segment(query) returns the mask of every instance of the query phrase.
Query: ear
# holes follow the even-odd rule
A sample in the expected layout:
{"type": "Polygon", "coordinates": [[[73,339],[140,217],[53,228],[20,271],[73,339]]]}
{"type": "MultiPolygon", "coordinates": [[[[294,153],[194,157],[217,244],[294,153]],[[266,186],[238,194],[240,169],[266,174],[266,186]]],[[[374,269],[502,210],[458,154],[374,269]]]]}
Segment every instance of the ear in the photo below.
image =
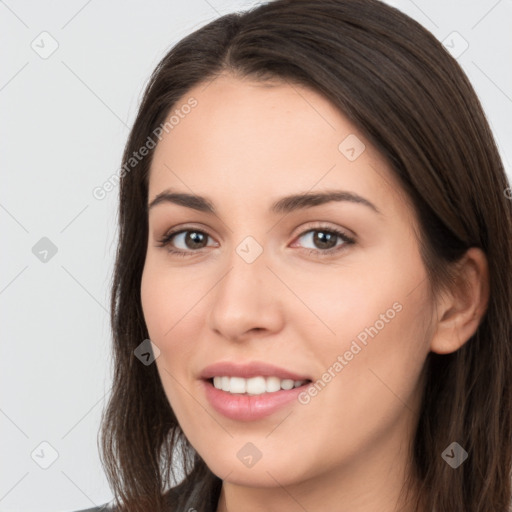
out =
{"type": "Polygon", "coordinates": [[[436,305],[437,316],[434,320],[435,333],[431,341],[430,351],[440,354],[445,354],[455,352],[465,344],[476,331],[487,309],[489,298],[489,278],[487,258],[485,254],[481,249],[473,247],[468,250],[457,265],[459,269],[455,285],[451,290],[442,294],[438,299],[436,305]]]}

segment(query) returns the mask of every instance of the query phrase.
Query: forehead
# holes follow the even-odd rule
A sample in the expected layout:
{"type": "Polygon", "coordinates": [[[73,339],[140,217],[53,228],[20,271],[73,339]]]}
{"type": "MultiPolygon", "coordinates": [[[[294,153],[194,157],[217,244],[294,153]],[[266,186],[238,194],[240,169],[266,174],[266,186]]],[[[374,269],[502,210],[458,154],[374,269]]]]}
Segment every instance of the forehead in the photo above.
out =
{"type": "Polygon", "coordinates": [[[224,203],[270,203],[272,197],[279,197],[291,193],[339,188],[372,197],[375,204],[386,204],[387,210],[405,208],[402,198],[397,195],[398,185],[387,163],[348,119],[327,99],[309,88],[285,82],[259,82],[222,75],[212,81],[200,84],[189,91],[174,105],[168,115],[174,115],[172,127],[157,145],[152,161],[149,185],[149,200],[167,187],[209,196],[224,203]],[[182,108],[189,104],[196,104],[193,108],[182,108]]]}

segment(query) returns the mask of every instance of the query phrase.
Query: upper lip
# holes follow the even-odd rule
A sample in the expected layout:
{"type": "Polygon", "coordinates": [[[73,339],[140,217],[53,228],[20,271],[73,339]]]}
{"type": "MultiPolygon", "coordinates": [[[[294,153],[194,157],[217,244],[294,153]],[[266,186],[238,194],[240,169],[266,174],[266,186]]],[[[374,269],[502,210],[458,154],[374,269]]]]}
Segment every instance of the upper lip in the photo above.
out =
{"type": "Polygon", "coordinates": [[[200,378],[207,380],[217,376],[227,376],[249,378],[258,376],[269,377],[274,376],[283,379],[290,379],[295,381],[310,380],[310,378],[277,366],[263,362],[255,361],[243,364],[226,361],[212,364],[204,368],[200,374],[200,378]]]}

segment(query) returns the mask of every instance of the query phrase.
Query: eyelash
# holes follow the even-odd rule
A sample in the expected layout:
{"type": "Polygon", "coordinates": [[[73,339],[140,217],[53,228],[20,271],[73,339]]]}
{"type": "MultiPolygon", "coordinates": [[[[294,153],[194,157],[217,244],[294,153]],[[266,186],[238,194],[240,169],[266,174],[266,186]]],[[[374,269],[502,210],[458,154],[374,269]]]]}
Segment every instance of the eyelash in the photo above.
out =
{"type": "MultiPolygon", "coordinates": [[[[298,234],[297,239],[311,232],[321,232],[337,235],[344,243],[340,245],[326,250],[314,249],[306,249],[310,255],[316,255],[320,257],[329,257],[347,248],[346,247],[355,243],[355,239],[348,236],[344,233],[334,228],[322,227],[315,227],[298,234]]],[[[177,256],[186,257],[201,252],[201,249],[197,250],[189,250],[185,251],[172,248],[170,244],[173,238],[177,235],[186,232],[194,232],[203,234],[208,237],[212,237],[205,231],[193,228],[170,231],[162,237],[158,242],[158,247],[166,247],[168,252],[177,256]]]]}

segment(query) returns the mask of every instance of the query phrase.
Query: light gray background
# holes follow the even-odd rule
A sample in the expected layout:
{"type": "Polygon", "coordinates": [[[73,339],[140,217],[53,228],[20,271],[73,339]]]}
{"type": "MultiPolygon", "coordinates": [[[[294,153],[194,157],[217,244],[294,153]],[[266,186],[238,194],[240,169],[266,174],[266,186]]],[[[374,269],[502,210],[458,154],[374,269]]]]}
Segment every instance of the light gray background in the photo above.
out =
{"type": "MultiPolygon", "coordinates": [[[[3,119],[0,144],[3,166],[0,208],[2,247],[0,294],[2,337],[0,357],[0,411],[1,453],[0,510],[50,512],[75,510],[101,504],[112,499],[99,459],[96,442],[100,415],[110,388],[110,349],[108,300],[116,233],[117,187],[102,200],[94,199],[92,190],[110,178],[119,168],[123,147],[145,84],[157,62],[183,36],[224,13],[248,7],[257,2],[209,0],[171,1],[115,1],[83,0],[28,1],[0,0],[0,33],[4,36],[0,75],[0,101],[3,119]],[[57,247],[57,254],[33,253],[33,247],[45,236],[57,247]],[[52,461],[52,449],[59,455],[47,469],[39,467],[52,461]],[[48,56],[55,42],[59,44],[55,52],[48,56]]],[[[469,46],[458,58],[480,96],[494,132],[510,176],[512,157],[512,0],[400,0],[389,2],[413,17],[458,53],[469,46]]]]}

